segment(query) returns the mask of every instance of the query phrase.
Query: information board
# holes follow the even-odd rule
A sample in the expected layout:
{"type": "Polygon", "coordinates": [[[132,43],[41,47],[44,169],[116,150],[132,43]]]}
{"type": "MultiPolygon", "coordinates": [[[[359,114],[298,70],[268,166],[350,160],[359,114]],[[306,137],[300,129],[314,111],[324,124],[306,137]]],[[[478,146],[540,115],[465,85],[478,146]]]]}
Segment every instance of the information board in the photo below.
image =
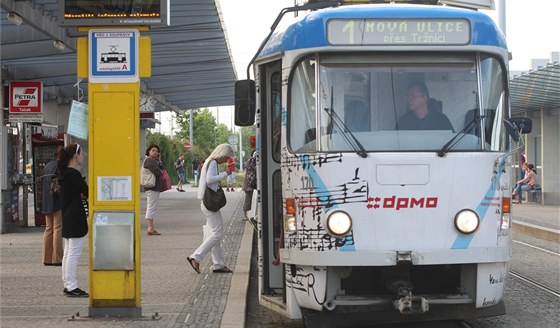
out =
{"type": "Polygon", "coordinates": [[[169,17],[170,4],[169,0],[121,0],[117,1],[91,0],[58,0],[59,22],[61,26],[163,26],[170,26],[169,17]]]}
{"type": "Polygon", "coordinates": [[[99,30],[91,29],[89,33],[89,82],[94,83],[133,83],[139,81],[138,50],[138,44],[139,34],[138,30],[133,29],[109,30],[99,30]]]}
{"type": "Polygon", "coordinates": [[[440,19],[406,18],[394,18],[389,19],[332,19],[327,22],[327,32],[328,42],[333,45],[419,45],[466,45],[470,43],[470,24],[468,20],[464,19],[452,19],[444,18],[440,19]]]}

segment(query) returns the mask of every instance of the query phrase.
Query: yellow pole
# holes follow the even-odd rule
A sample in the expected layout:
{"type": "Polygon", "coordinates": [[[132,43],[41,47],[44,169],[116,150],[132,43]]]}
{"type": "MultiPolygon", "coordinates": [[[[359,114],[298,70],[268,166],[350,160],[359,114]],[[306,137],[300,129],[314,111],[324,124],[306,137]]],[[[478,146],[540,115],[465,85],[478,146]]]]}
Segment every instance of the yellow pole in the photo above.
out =
{"type": "MultiPolygon", "coordinates": [[[[88,89],[89,155],[88,159],[89,207],[89,276],[90,280],[89,317],[141,317],[140,275],[141,269],[140,235],[141,229],[139,171],[140,119],[139,115],[140,81],[123,83],[112,83],[111,80],[93,83],[90,78],[88,89]]],[[[138,65],[139,77],[148,77],[151,72],[151,46],[149,38],[141,37],[138,41],[138,65]]],[[[78,43],[78,77],[91,77],[89,61],[92,55],[88,38],[79,38],[78,43]]],[[[93,28],[80,28],[82,32],[93,28]]],[[[131,58],[126,61],[130,66],[131,58]]]]}

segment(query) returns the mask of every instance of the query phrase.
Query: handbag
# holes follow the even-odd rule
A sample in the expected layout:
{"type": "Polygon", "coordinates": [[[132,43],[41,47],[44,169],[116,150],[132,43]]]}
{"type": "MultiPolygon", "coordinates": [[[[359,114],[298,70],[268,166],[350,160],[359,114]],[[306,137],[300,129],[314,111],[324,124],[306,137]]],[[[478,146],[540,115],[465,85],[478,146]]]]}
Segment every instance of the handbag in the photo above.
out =
{"type": "MultiPolygon", "coordinates": [[[[217,191],[215,191],[207,186],[206,187],[203,197],[203,204],[209,211],[216,212],[226,205],[227,201],[223,189],[219,185],[217,191]]],[[[208,171],[209,164],[206,168],[206,171],[208,171]]]]}
{"type": "Polygon", "coordinates": [[[208,187],[206,187],[203,198],[203,204],[209,211],[216,212],[226,205],[227,202],[225,194],[220,185],[216,191],[215,191],[208,187]]]}
{"type": "Polygon", "coordinates": [[[154,187],[156,182],[156,178],[154,174],[147,168],[144,167],[144,166],[146,159],[144,159],[140,172],[140,184],[145,188],[152,188],[154,187]]]}
{"type": "Polygon", "coordinates": [[[172,183],[167,171],[164,168],[162,171],[162,192],[169,190],[172,188],[172,183]]]}

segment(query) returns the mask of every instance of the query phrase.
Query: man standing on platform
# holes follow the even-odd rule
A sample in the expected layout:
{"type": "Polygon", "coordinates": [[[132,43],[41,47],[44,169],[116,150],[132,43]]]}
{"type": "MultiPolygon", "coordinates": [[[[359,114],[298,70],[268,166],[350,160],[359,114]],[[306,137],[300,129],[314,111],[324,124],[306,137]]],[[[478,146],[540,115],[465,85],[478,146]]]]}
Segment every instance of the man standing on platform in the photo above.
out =
{"type": "Polygon", "coordinates": [[[177,187],[177,191],[182,192],[184,192],[183,187],[183,183],[189,183],[185,180],[186,172],[185,174],[184,159],[184,154],[180,154],[179,158],[178,158],[174,164],[175,169],[177,172],[179,179],[179,181],[177,187]]]}
{"type": "Polygon", "coordinates": [[[198,186],[199,174],[200,166],[200,162],[198,156],[195,156],[195,157],[192,163],[192,168],[194,183],[195,186],[198,186]]]}

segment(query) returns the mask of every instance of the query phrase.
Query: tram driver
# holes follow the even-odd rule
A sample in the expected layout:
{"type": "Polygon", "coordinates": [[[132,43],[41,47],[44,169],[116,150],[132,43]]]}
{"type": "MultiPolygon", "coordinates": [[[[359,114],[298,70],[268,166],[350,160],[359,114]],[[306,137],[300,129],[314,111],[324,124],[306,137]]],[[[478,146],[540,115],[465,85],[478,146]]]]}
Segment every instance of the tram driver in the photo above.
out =
{"type": "Polygon", "coordinates": [[[453,126],[446,115],[436,110],[429,108],[428,103],[430,98],[428,88],[424,83],[418,82],[414,82],[408,86],[406,96],[405,96],[408,106],[407,112],[398,120],[396,128],[398,130],[448,130],[454,132],[453,126]]]}

